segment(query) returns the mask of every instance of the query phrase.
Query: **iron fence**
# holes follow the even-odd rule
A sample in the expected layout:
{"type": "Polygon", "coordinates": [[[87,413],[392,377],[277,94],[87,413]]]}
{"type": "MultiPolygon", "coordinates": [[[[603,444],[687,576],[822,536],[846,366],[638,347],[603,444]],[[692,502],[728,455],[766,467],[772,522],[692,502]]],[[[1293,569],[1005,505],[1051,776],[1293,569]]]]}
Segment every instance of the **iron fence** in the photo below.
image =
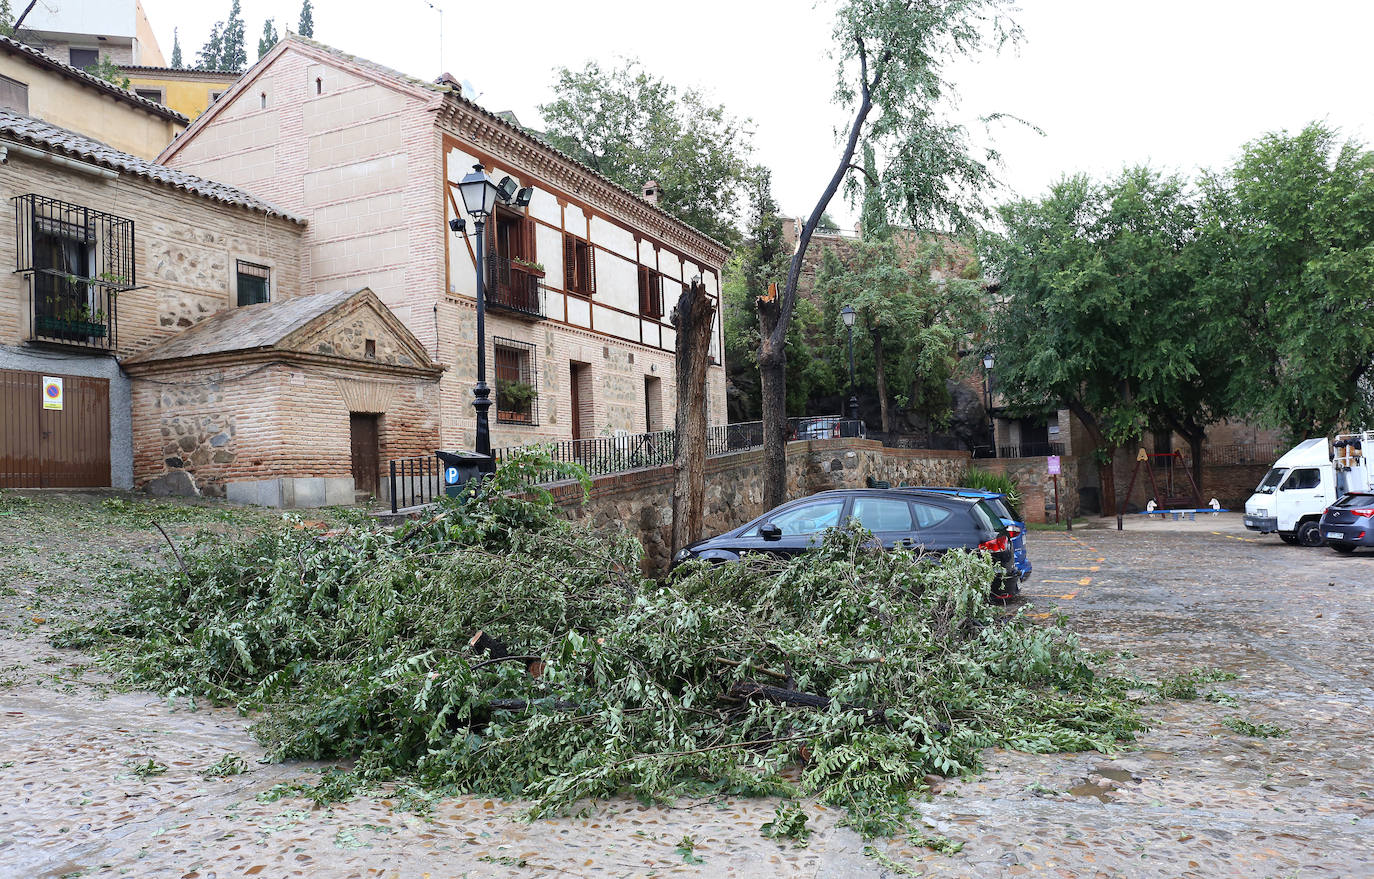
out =
{"type": "MultiPolygon", "coordinates": [[[[497,467],[523,450],[537,449],[549,455],[556,464],[578,464],[592,477],[673,464],[675,449],[675,430],[664,430],[638,434],[623,434],[583,439],[505,447],[492,450],[497,467]]],[[[391,511],[431,503],[443,490],[442,478],[443,468],[435,455],[394,460],[388,463],[391,511]]],[[[756,421],[707,427],[707,456],[715,456],[763,447],[763,424],[756,421]]],[[[789,440],[805,440],[838,437],[861,437],[866,435],[863,422],[829,416],[788,419],[789,440]]],[[[567,478],[558,467],[550,467],[536,474],[537,482],[550,482],[567,478]]]]}
{"type": "Polygon", "coordinates": [[[1277,446],[1271,443],[1266,444],[1252,443],[1250,444],[1210,445],[1203,448],[1202,459],[1204,464],[1270,464],[1280,456],[1281,452],[1277,446]]]}
{"type": "Polygon", "coordinates": [[[489,259],[489,281],[486,291],[486,303],[489,308],[502,309],[529,318],[541,318],[545,316],[540,289],[542,273],[536,273],[535,269],[508,258],[493,255],[489,259]]]}
{"type": "Polygon", "coordinates": [[[1064,443],[1050,442],[1048,443],[1025,443],[1017,445],[998,446],[998,457],[1005,458],[1020,458],[1054,456],[1062,456],[1064,452],[1064,443]]]}

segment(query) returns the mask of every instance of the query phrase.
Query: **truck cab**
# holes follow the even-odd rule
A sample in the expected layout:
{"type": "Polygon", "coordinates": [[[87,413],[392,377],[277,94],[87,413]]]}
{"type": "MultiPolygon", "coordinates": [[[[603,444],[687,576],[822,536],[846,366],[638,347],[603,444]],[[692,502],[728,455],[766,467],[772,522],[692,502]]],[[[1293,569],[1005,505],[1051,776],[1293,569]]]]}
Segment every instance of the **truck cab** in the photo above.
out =
{"type": "Polygon", "coordinates": [[[1322,546],[1323,542],[1319,524],[1323,510],[1346,491],[1338,474],[1333,466],[1327,440],[1320,438],[1304,441],[1278,459],[1245,504],[1244,524],[1247,529],[1263,533],[1276,533],[1287,543],[1309,546],[1322,546]]]}

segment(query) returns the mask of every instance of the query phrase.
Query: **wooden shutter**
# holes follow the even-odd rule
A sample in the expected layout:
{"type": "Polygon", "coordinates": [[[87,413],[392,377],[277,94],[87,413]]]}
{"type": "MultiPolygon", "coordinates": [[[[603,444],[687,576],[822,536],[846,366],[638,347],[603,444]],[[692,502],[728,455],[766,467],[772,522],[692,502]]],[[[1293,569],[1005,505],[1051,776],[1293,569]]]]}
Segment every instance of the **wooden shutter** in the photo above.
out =
{"type": "Polygon", "coordinates": [[[487,282],[489,286],[494,286],[497,280],[499,263],[497,241],[498,237],[494,215],[486,231],[487,257],[487,282]]]}
{"type": "Polygon", "coordinates": [[[569,233],[564,234],[564,246],[565,290],[572,292],[577,290],[576,252],[577,240],[569,233]]]}
{"type": "Polygon", "coordinates": [[[595,294],[596,290],[596,281],[595,246],[587,242],[586,247],[586,262],[587,268],[586,293],[590,295],[595,294]]]}
{"type": "Polygon", "coordinates": [[[522,222],[522,226],[524,234],[524,247],[522,255],[525,260],[532,262],[537,262],[536,247],[536,222],[527,216],[522,222]]]}
{"type": "Polygon", "coordinates": [[[650,314],[650,291],[649,286],[650,280],[647,267],[638,266],[638,285],[640,301],[640,310],[642,314],[650,314]]]}

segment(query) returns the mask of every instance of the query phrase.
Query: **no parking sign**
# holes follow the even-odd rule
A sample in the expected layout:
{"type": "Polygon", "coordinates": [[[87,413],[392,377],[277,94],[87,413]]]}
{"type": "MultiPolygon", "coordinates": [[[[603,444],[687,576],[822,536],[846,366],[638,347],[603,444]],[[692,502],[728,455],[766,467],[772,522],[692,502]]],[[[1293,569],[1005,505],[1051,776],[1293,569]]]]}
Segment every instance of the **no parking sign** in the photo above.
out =
{"type": "Polygon", "coordinates": [[[45,410],[62,410],[64,397],[63,378],[59,377],[44,376],[42,388],[42,405],[45,410]]]}

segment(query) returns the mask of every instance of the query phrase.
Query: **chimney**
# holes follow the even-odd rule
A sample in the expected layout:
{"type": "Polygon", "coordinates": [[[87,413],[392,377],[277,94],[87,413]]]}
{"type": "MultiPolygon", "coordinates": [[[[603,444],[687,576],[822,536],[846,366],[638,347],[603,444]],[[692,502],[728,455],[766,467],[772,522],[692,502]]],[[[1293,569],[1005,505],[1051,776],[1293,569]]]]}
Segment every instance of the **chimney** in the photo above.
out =
{"type": "Polygon", "coordinates": [[[653,205],[659,205],[662,194],[662,189],[656,181],[651,180],[642,186],[643,196],[644,200],[653,205]]]}

